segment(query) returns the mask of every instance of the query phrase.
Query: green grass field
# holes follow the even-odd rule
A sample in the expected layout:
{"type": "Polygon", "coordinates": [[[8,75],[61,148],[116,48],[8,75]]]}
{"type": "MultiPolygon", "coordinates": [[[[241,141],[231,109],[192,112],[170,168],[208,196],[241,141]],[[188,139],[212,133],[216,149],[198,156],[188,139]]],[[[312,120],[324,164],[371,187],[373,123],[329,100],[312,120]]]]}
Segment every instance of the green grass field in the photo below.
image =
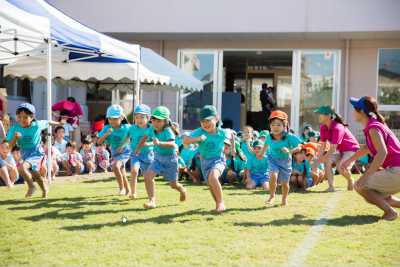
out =
{"type": "MultiPolygon", "coordinates": [[[[206,186],[183,182],[188,191],[188,200],[183,203],[179,203],[179,193],[168,186],[167,182],[156,178],[156,195],[158,207],[153,210],[144,210],[142,205],[147,199],[143,179],[139,179],[138,190],[138,200],[133,201],[126,197],[117,197],[118,189],[116,180],[112,178],[50,184],[49,199],[40,199],[40,189],[33,198],[24,199],[27,187],[21,186],[14,189],[0,189],[0,265],[31,265],[35,266],[74,265],[155,265],[160,266],[181,265],[284,265],[291,259],[298,244],[306,238],[307,232],[319,217],[333,193],[322,193],[327,187],[327,182],[307,193],[289,193],[289,207],[280,207],[280,190],[276,203],[272,207],[264,205],[269,193],[259,190],[247,191],[240,185],[223,187],[224,199],[228,211],[219,214],[214,211],[215,204],[206,186]],[[122,214],[128,218],[127,224],[121,222],[122,214]]],[[[387,265],[394,266],[400,264],[400,220],[377,222],[382,213],[379,209],[366,203],[354,192],[346,192],[347,183],[343,177],[335,177],[336,189],[342,194],[330,220],[323,230],[314,248],[307,255],[304,265],[318,266],[362,266],[387,265]]]]}

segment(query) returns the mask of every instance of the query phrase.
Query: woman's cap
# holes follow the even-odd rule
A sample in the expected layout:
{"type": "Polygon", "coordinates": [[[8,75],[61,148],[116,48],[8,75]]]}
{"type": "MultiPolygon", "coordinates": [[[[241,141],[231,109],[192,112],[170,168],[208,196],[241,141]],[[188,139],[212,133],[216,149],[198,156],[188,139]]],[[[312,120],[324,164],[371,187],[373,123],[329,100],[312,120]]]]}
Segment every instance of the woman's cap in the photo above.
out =
{"type": "Polygon", "coordinates": [[[257,140],[253,142],[253,148],[258,147],[262,147],[263,149],[264,145],[264,142],[261,140],[257,140]]]}
{"type": "Polygon", "coordinates": [[[163,120],[165,119],[169,119],[170,113],[169,109],[163,106],[158,106],[160,107],[155,108],[152,114],[152,118],[153,117],[157,119],[163,120]]]}
{"type": "Polygon", "coordinates": [[[259,132],[254,130],[253,132],[253,136],[254,134],[258,139],[260,136],[259,132]]]}
{"type": "Polygon", "coordinates": [[[144,104],[142,104],[140,105],[139,106],[135,108],[134,113],[135,114],[137,113],[146,115],[150,115],[151,113],[151,108],[144,104]]]}
{"type": "Polygon", "coordinates": [[[75,103],[73,103],[67,100],[65,100],[63,105],[64,109],[68,110],[70,111],[75,109],[75,103]]]}
{"type": "Polygon", "coordinates": [[[107,110],[106,118],[119,118],[121,116],[125,116],[124,113],[124,111],[122,107],[118,105],[111,105],[107,110]]]}
{"type": "Polygon", "coordinates": [[[311,148],[317,150],[318,149],[318,145],[317,144],[312,142],[309,142],[305,144],[305,148],[311,148]]]}
{"type": "Polygon", "coordinates": [[[31,113],[35,114],[35,107],[32,105],[28,103],[22,103],[24,104],[20,104],[17,109],[17,110],[23,108],[24,108],[28,109],[31,113]]]}
{"type": "Polygon", "coordinates": [[[104,120],[100,120],[102,121],[94,122],[94,130],[98,131],[103,129],[105,122],[104,120]]]}
{"type": "Polygon", "coordinates": [[[309,136],[307,137],[313,137],[317,136],[317,134],[314,130],[310,130],[307,135],[309,136]]]}
{"type": "Polygon", "coordinates": [[[362,110],[367,114],[369,114],[371,111],[365,106],[364,101],[365,96],[363,96],[363,97],[359,99],[355,98],[350,98],[350,103],[355,107],[362,110]]]}
{"type": "Polygon", "coordinates": [[[322,105],[320,109],[314,111],[314,113],[321,114],[327,114],[334,115],[334,112],[326,106],[324,105],[322,105]]]}
{"type": "Polygon", "coordinates": [[[199,112],[199,121],[206,120],[211,120],[215,118],[218,114],[216,108],[214,106],[210,105],[205,105],[199,112]]]}
{"type": "Polygon", "coordinates": [[[306,149],[306,154],[312,154],[315,158],[315,153],[314,149],[313,149],[309,147],[307,148],[306,149]]]}
{"type": "Polygon", "coordinates": [[[260,134],[261,138],[262,136],[266,136],[270,133],[269,132],[268,130],[263,130],[260,134]]]}
{"type": "Polygon", "coordinates": [[[189,136],[190,134],[190,132],[186,131],[182,133],[181,136],[181,137],[184,136],[189,136]]]}
{"type": "Polygon", "coordinates": [[[273,112],[272,113],[269,118],[269,120],[276,118],[284,120],[287,120],[287,114],[285,112],[278,110],[273,112]]]}

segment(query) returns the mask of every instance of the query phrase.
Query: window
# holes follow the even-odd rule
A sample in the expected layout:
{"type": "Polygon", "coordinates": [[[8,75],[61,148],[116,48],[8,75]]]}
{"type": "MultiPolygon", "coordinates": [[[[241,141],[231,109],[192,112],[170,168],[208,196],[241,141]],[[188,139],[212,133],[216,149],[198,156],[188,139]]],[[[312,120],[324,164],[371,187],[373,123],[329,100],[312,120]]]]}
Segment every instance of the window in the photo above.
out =
{"type": "Polygon", "coordinates": [[[379,112],[385,117],[388,127],[392,129],[400,129],[400,122],[399,118],[400,112],[400,49],[380,49],[378,53],[378,67],[377,90],[377,101],[379,105],[379,112]]]}
{"type": "MultiPolygon", "coordinates": [[[[29,100],[31,96],[31,81],[28,80],[30,79],[24,79],[22,80],[19,78],[14,79],[9,76],[6,76],[3,81],[4,81],[4,87],[5,85],[7,89],[3,94],[8,98],[6,99],[26,100],[30,101],[29,100]]],[[[7,65],[0,64],[0,77],[2,77],[4,72],[4,67],[7,65]]]]}

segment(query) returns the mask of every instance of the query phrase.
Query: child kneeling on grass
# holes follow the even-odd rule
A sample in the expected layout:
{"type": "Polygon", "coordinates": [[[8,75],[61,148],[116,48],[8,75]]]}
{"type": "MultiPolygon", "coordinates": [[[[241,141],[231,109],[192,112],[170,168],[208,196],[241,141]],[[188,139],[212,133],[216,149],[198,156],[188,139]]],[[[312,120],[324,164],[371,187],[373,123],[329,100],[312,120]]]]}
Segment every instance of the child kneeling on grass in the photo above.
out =
{"type": "MultiPolygon", "coordinates": [[[[307,147],[306,150],[306,155],[305,159],[309,162],[310,166],[314,161],[315,159],[315,152],[313,148],[307,147]]],[[[320,176],[321,175],[317,172],[313,172],[313,171],[310,167],[309,171],[313,182],[312,183],[311,187],[315,187],[317,183],[321,180],[321,177],[323,178],[323,176],[320,176]]]]}
{"type": "Polygon", "coordinates": [[[219,180],[222,186],[224,183],[228,183],[231,187],[232,186],[234,181],[237,180],[237,176],[236,172],[237,168],[237,163],[234,158],[231,154],[231,145],[229,141],[230,140],[225,140],[224,143],[224,148],[223,152],[225,156],[226,160],[226,164],[225,169],[219,179],[219,180]]]}
{"type": "Polygon", "coordinates": [[[256,140],[253,144],[253,150],[254,152],[247,161],[246,166],[247,170],[247,174],[246,189],[250,190],[254,189],[260,185],[264,190],[269,190],[269,183],[270,177],[269,173],[268,160],[266,155],[262,153],[263,148],[265,143],[261,140],[256,140]]]}
{"type": "Polygon", "coordinates": [[[306,150],[303,146],[301,150],[301,151],[297,153],[293,153],[292,156],[292,173],[290,181],[293,186],[295,191],[299,190],[299,186],[301,187],[303,191],[307,191],[306,189],[313,185],[313,180],[311,177],[310,170],[310,166],[309,162],[305,159],[306,155],[306,150]]]}
{"type": "Polygon", "coordinates": [[[66,169],[66,172],[68,176],[76,176],[83,173],[85,168],[81,155],[77,152],[76,151],[76,146],[77,148],[76,142],[72,141],[67,143],[66,148],[67,153],[65,153],[64,158],[62,162],[63,167],[66,169]]]}

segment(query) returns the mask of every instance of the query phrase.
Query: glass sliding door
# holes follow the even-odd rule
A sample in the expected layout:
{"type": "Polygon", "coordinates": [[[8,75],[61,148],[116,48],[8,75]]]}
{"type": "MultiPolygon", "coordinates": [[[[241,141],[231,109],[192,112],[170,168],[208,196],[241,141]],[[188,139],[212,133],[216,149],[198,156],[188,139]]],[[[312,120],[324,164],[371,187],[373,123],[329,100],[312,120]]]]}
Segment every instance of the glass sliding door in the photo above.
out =
{"type": "Polygon", "coordinates": [[[301,132],[303,127],[308,124],[311,125],[314,130],[319,131],[320,127],[317,116],[313,111],[319,108],[324,104],[333,106],[338,113],[338,107],[340,72],[340,51],[297,51],[297,59],[301,62],[297,62],[297,69],[294,73],[296,80],[296,88],[293,97],[297,103],[296,108],[296,114],[299,115],[295,117],[295,125],[299,133],[301,132]]]}

